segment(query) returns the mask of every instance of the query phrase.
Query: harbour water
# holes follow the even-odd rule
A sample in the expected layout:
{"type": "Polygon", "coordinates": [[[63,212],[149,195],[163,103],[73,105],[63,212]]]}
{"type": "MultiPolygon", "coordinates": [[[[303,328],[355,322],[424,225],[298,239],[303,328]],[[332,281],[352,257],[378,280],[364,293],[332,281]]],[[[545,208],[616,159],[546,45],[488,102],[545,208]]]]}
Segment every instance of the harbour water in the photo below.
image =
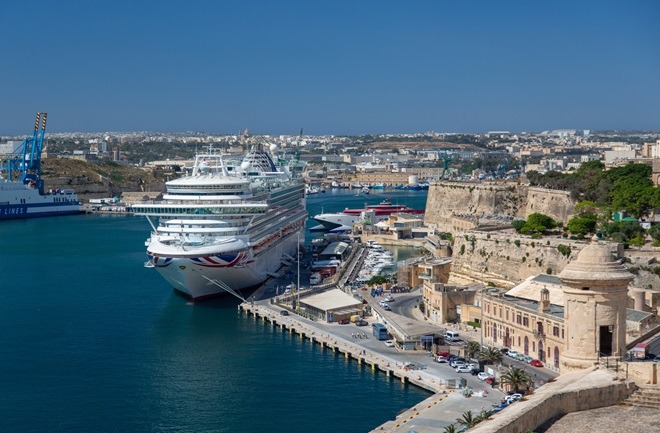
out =
{"type": "MultiPolygon", "coordinates": [[[[109,215],[79,216],[2,222],[0,233],[0,431],[42,432],[47,431],[86,432],[199,432],[303,432],[368,431],[428,396],[426,391],[392,380],[309,342],[236,312],[238,301],[230,296],[193,305],[173,293],[155,270],[144,268],[144,244],[150,226],[141,218],[109,215]]],[[[309,215],[316,214],[328,193],[308,198],[309,215]]],[[[332,202],[337,211],[349,206],[350,193],[336,195],[332,202]]],[[[411,191],[422,203],[427,195],[411,191]]]]}

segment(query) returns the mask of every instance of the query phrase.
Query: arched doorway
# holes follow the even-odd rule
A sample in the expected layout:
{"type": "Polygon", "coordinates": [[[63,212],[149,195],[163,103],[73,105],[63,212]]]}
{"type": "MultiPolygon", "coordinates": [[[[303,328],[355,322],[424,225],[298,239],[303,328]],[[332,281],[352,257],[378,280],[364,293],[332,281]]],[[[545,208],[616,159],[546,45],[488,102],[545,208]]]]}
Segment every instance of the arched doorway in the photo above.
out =
{"type": "Polygon", "coordinates": [[[545,362],[545,357],[544,346],[542,342],[539,342],[538,347],[538,359],[543,362],[545,362]]]}
{"type": "Polygon", "coordinates": [[[557,345],[554,350],[554,366],[555,368],[559,368],[559,349],[557,345]]]}
{"type": "Polygon", "coordinates": [[[505,328],[504,346],[507,347],[511,347],[511,341],[509,333],[509,328],[505,328]]]}
{"type": "Polygon", "coordinates": [[[524,353],[527,357],[529,354],[529,340],[527,336],[525,336],[524,339],[524,353]]]}

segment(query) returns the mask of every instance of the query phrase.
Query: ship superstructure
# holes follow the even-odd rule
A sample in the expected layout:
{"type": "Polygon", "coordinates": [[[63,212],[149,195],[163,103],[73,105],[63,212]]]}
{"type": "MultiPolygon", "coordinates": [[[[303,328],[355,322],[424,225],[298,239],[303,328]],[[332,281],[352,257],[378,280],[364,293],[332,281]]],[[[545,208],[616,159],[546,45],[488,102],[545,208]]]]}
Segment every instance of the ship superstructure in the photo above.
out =
{"type": "Polygon", "coordinates": [[[386,200],[376,205],[368,205],[363,209],[350,209],[346,208],[344,211],[336,213],[324,213],[316,215],[312,218],[321,225],[312,228],[311,230],[318,231],[340,232],[352,230],[355,223],[361,220],[367,221],[371,226],[387,218],[394,214],[401,213],[423,215],[425,211],[414,209],[404,205],[392,204],[390,201],[386,200]]]}
{"type": "Polygon", "coordinates": [[[66,189],[44,192],[44,183],[41,177],[41,155],[43,147],[47,117],[47,113],[37,113],[33,135],[24,139],[21,145],[4,158],[0,158],[0,220],[64,215],[80,213],[80,204],[77,196],[72,189],[66,189]]]}
{"type": "Polygon", "coordinates": [[[276,273],[286,258],[295,256],[304,232],[304,225],[307,215],[304,202],[304,181],[284,164],[276,165],[270,155],[260,145],[253,149],[237,164],[226,162],[221,153],[210,146],[207,152],[196,156],[192,172],[186,176],[166,183],[167,190],[161,202],[133,205],[134,214],[146,216],[153,229],[147,243],[148,267],[154,267],[174,288],[196,300],[226,292],[234,293],[245,288],[257,286],[276,273]]]}

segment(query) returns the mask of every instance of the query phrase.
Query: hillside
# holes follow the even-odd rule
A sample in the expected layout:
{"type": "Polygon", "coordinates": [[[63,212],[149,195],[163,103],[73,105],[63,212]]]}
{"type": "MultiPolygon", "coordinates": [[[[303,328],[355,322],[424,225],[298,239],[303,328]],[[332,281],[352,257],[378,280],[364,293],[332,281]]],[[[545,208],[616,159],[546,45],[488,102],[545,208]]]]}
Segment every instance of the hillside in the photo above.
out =
{"type": "Polygon", "coordinates": [[[80,199],[85,202],[91,198],[112,197],[119,196],[124,191],[163,191],[165,179],[157,173],[137,167],[126,167],[112,162],[94,163],[71,159],[61,159],[42,159],[42,175],[46,189],[67,188],[72,188],[77,192],[80,199]]]}

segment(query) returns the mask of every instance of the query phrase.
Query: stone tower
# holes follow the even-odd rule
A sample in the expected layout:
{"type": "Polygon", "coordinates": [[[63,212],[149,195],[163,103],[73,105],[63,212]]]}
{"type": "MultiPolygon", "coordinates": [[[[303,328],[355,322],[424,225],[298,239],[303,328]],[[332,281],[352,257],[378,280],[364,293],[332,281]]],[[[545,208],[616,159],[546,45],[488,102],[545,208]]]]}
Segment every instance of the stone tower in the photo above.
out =
{"type": "Polygon", "coordinates": [[[576,260],[570,262],[558,276],[564,284],[565,302],[564,322],[566,327],[565,346],[560,365],[561,372],[584,369],[595,365],[598,361],[599,356],[613,356],[625,354],[626,316],[628,285],[634,277],[612,254],[608,246],[594,239],[591,244],[581,250],[576,260]]]}

